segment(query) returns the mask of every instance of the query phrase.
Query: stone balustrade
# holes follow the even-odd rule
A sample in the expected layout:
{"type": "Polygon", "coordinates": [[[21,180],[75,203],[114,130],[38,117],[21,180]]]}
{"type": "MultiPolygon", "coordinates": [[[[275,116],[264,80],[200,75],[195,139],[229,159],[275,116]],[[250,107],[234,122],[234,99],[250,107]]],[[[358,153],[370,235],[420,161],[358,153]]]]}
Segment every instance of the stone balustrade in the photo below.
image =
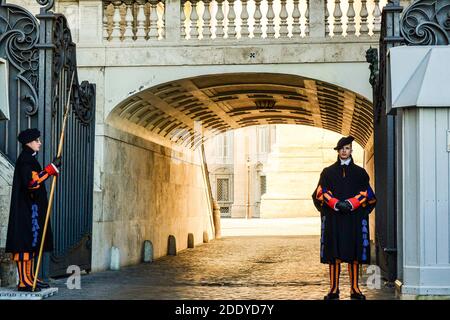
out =
{"type": "Polygon", "coordinates": [[[157,0],[130,0],[128,1],[104,1],[103,16],[103,39],[109,41],[123,41],[128,42],[137,41],[160,40],[164,38],[165,25],[164,21],[165,15],[165,1],[157,0]]]}
{"type": "Polygon", "coordinates": [[[378,37],[380,31],[382,7],[386,4],[387,0],[200,0],[181,1],[167,0],[139,0],[111,1],[104,1],[103,16],[103,39],[110,42],[159,41],[164,39],[193,41],[198,40],[243,39],[289,39],[330,37],[339,38],[378,37]],[[166,37],[166,31],[173,33],[170,37],[166,37]]]}

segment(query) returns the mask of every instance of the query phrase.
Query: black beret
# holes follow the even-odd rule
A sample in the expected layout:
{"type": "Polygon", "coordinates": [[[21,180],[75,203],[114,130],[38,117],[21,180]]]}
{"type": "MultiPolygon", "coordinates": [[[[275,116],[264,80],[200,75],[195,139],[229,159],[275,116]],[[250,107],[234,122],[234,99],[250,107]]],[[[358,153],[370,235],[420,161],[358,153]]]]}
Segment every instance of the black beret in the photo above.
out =
{"type": "Polygon", "coordinates": [[[344,137],[339,140],[336,147],[335,146],[334,150],[338,150],[342,148],[344,146],[348,144],[351,144],[354,139],[354,137],[350,136],[346,137],[344,137]]]}
{"type": "Polygon", "coordinates": [[[25,144],[33,141],[40,137],[40,132],[39,130],[35,128],[30,128],[32,129],[27,129],[20,132],[18,136],[18,141],[23,144],[25,144]]]}

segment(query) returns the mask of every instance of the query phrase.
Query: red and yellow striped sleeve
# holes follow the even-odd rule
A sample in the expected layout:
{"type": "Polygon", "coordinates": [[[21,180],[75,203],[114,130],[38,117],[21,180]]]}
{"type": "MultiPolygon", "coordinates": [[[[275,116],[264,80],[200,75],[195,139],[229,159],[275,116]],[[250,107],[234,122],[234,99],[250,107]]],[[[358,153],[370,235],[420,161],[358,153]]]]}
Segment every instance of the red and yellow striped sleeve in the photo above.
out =
{"type": "Polygon", "coordinates": [[[347,199],[351,204],[353,208],[352,211],[353,211],[359,208],[360,206],[365,207],[368,205],[373,205],[376,203],[376,199],[373,191],[369,185],[368,190],[362,191],[361,190],[358,194],[351,198],[347,199]]]}
{"type": "Polygon", "coordinates": [[[338,201],[339,203],[339,199],[335,198],[332,193],[332,192],[324,188],[320,185],[319,184],[316,190],[316,199],[320,201],[322,201],[322,203],[326,203],[331,209],[335,210],[335,206],[338,201]]]}
{"type": "Polygon", "coordinates": [[[32,178],[29,182],[28,185],[28,189],[34,190],[39,188],[42,183],[48,178],[51,176],[59,174],[57,168],[52,164],[50,164],[45,167],[43,171],[40,172],[32,171],[32,178]]]}

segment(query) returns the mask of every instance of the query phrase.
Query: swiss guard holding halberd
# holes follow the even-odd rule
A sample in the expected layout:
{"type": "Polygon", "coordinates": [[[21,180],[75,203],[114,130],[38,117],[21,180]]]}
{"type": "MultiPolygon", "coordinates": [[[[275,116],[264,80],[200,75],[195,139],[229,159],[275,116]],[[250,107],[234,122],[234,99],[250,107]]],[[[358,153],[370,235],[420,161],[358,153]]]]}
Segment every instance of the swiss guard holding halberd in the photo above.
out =
{"type": "Polygon", "coordinates": [[[324,300],[330,300],[339,299],[339,278],[342,262],[348,263],[348,267],[351,284],[351,299],[365,300],[365,296],[361,292],[358,285],[358,273],[360,264],[370,264],[369,225],[369,214],[375,208],[376,199],[373,191],[369,183],[369,177],[366,171],[354,163],[351,155],[353,137],[349,136],[340,139],[334,150],[338,150],[338,158],[336,162],[322,171],[318,185],[312,196],[315,206],[321,213],[321,246],[320,251],[321,263],[328,264],[330,273],[330,289],[324,300]]]}
{"type": "MultiPolygon", "coordinates": [[[[10,213],[6,245],[6,252],[12,253],[14,261],[16,262],[19,276],[18,291],[32,291],[34,276],[35,258],[39,252],[44,224],[48,203],[47,194],[44,181],[51,176],[59,173],[58,169],[61,164],[60,158],[55,158],[43,171],[36,157],[41,145],[39,129],[26,129],[19,134],[18,139],[22,146],[22,151],[17,159],[14,172],[11,200],[10,213]]],[[[46,235],[44,251],[50,251],[53,249],[52,233],[49,225],[46,235]]],[[[35,292],[50,286],[38,279],[35,292]]]]}

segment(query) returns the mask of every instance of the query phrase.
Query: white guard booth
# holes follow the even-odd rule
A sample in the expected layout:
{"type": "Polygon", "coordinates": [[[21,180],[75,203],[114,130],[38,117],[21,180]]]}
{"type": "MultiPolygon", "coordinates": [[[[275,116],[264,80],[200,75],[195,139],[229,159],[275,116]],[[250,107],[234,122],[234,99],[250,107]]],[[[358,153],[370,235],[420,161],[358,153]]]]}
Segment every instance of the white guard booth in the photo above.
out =
{"type": "Polygon", "coordinates": [[[396,177],[397,182],[398,277],[398,285],[403,295],[450,295],[450,221],[449,217],[450,207],[449,201],[450,189],[450,46],[401,46],[392,48],[388,53],[387,86],[386,104],[392,108],[388,112],[396,111],[397,133],[397,145],[396,162],[398,170],[396,177]]]}

